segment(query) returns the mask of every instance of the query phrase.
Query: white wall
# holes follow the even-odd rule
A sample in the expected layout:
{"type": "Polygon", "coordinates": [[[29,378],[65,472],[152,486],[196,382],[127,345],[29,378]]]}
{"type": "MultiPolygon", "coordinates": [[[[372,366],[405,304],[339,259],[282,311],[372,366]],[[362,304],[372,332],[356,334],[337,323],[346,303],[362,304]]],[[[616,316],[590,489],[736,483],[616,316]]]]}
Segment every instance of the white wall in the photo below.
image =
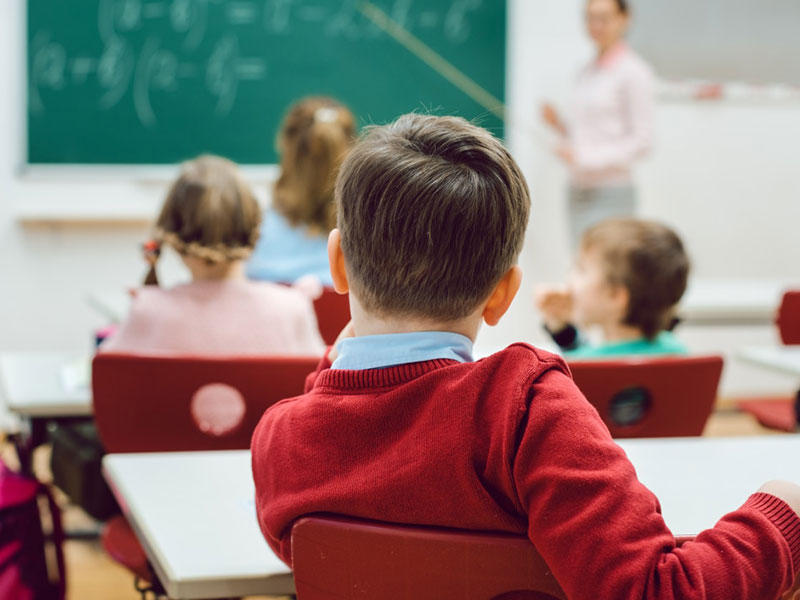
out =
{"type": "MultiPolygon", "coordinates": [[[[5,88],[0,97],[0,247],[0,351],[26,349],[87,351],[92,329],[104,323],[85,303],[85,295],[91,289],[113,289],[134,285],[144,273],[137,247],[147,234],[146,227],[20,227],[16,214],[65,209],[142,214],[155,213],[164,186],[112,179],[19,176],[24,135],[24,53],[23,0],[9,0],[0,6],[0,78],[5,88]]],[[[797,141],[800,137],[800,107],[664,104],[659,109],[658,148],[640,171],[644,213],[670,222],[683,233],[694,257],[696,275],[707,277],[799,277],[800,239],[795,230],[800,220],[796,171],[797,141]]],[[[525,288],[506,320],[497,328],[483,333],[484,344],[493,346],[517,339],[541,340],[538,321],[530,306],[530,288],[534,281],[561,278],[568,265],[563,202],[566,174],[544,145],[537,121],[538,105],[544,97],[563,102],[578,66],[591,55],[580,25],[583,0],[534,1],[510,0],[512,11],[509,86],[509,103],[512,116],[510,143],[529,180],[534,196],[533,218],[522,262],[526,273],[525,288]]],[[[768,328],[746,336],[749,341],[771,342],[772,334],[768,328]]],[[[179,270],[170,267],[168,279],[179,277],[179,270]]],[[[728,331],[723,345],[739,338],[728,331]]],[[[789,389],[789,381],[771,382],[789,389]]]]}

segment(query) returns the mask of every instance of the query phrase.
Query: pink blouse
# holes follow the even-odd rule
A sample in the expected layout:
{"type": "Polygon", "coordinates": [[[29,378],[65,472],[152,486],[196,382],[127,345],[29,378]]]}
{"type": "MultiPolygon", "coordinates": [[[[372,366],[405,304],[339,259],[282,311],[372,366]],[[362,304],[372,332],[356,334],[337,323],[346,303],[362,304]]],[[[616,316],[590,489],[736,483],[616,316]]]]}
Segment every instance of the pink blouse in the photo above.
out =
{"type": "Polygon", "coordinates": [[[575,91],[569,128],[569,140],[573,150],[575,162],[572,172],[573,184],[579,187],[610,187],[630,184],[632,164],[648,152],[652,146],[654,127],[654,76],[648,65],[623,43],[580,72],[575,91]]]}
{"type": "Polygon", "coordinates": [[[160,353],[216,355],[293,355],[322,356],[325,347],[318,331],[316,318],[310,298],[299,290],[270,283],[241,280],[199,281],[165,289],[149,285],[136,291],[129,317],[112,337],[102,344],[101,351],[125,352],[144,354],[160,353]]]}

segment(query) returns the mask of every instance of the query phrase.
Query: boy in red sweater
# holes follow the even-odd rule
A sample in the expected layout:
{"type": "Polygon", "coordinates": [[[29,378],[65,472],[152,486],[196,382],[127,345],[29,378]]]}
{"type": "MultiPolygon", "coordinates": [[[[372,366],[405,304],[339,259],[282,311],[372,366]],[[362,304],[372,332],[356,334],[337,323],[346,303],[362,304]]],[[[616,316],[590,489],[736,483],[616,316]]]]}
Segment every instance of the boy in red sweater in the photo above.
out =
{"type": "Polygon", "coordinates": [[[528,534],[570,599],[668,598],[773,599],[790,588],[800,565],[800,487],[772,481],[695,540],[678,549],[661,516],[657,498],[637,481],[632,465],[573,382],[561,358],[518,343],[488,358],[473,363],[471,348],[482,321],[493,326],[504,315],[520,286],[521,272],[517,263],[529,217],[529,192],[519,168],[501,143],[487,132],[458,118],[407,115],[388,126],[371,129],[344,161],[336,186],[339,228],[329,238],[332,277],[339,293],[349,292],[353,322],[308,381],[306,395],[281,402],[266,413],[253,436],[252,451],[259,523],[270,546],[291,565],[290,529],[299,516],[323,512],[396,523],[528,534]]]}

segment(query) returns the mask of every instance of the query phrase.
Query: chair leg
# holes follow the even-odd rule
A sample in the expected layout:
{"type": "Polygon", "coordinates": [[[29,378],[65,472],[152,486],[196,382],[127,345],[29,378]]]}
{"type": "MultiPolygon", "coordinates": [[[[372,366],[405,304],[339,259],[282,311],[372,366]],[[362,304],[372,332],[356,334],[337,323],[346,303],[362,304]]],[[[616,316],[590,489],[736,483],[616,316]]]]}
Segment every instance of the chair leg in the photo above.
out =
{"type": "Polygon", "coordinates": [[[134,588],[141,595],[142,600],[147,600],[150,596],[154,600],[158,600],[161,598],[167,598],[163,587],[154,573],[150,582],[144,581],[137,576],[134,576],[134,588]]]}

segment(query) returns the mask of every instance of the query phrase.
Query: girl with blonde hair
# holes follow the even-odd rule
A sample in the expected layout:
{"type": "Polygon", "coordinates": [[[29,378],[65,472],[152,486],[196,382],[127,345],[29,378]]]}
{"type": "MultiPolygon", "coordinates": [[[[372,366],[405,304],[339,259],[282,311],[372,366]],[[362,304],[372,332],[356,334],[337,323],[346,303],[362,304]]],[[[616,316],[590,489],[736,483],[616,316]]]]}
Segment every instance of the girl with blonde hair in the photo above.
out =
{"type": "Polygon", "coordinates": [[[331,285],[327,254],[327,236],[336,224],[334,197],[334,186],[339,167],[356,139],[355,118],[348,109],[334,99],[325,97],[309,97],[295,104],[288,113],[282,125],[277,144],[281,160],[281,173],[274,187],[272,207],[265,214],[259,242],[247,266],[247,273],[250,278],[287,283],[292,283],[305,276],[312,275],[325,285],[331,285]]]}

